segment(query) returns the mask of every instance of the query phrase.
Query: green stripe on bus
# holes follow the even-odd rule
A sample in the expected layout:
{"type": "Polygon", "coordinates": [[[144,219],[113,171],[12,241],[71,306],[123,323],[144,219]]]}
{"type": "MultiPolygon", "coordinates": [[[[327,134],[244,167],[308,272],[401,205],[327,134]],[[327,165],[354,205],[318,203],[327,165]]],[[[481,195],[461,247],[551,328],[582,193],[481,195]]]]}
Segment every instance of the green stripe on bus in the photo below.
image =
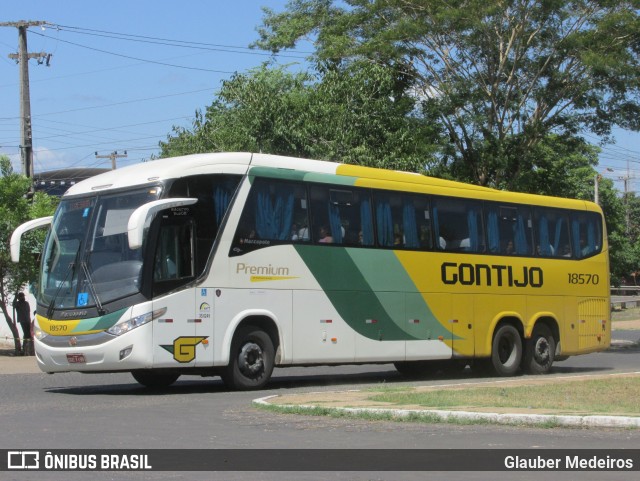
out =
{"type": "Polygon", "coordinates": [[[339,248],[341,247],[296,245],[295,248],[320,285],[334,307],[349,326],[361,335],[374,340],[409,340],[432,339],[440,335],[450,338],[452,334],[437,321],[407,275],[393,251],[339,248]],[[422,317],[422,329],[418,331],[410,325],[405,308],[406,296],[413,294],[412,299],[421,299],[411,303],[413,317],[417,317],[416,304],[420,307],[419,312],[422,317]],[[394,291],[382,291],[374,288],[394,285],[394,291]]]}
{"type": "Polygon", "coordinates": [[[393,250],[385,250],[363,249],[346,249],[359,272],[363,274],[373,292],[375,292],[387,311],[393,315],[404,329],[409,329],[412,336],[417,336],[421,339],[433,339],[438,337],[451,338],[451,332],[438,321],[393,250]],[[406,327],[410,320],[419,320],[419,326],[410,324],[406,327]],[[388,292],[390,287],[394,289],[394,293],[388,292]],[[400,305],[395,304],[399,299],[400,305]],[[400,300],[398,296],[404,296],[400,300]]]}
{"type": "Polygon", "coordinates": [[[262,177],[278,179],[283,180],[287,180],[302,181],[307,172],[288,169],[265,167],[252,167],[249,172],[249,177],[262,177]]]}
{"type": "Polygon", "coordinates": [[[90,331],[105,330],[111,327],[119,321],[126,309],[122,309],[102,316],[81,320],[73,331],[74,332],[83,332],[90,331]]]}
{"type": "Polygon", "coordinates": [[[279,180],[304,181],[320,183],[328,183],[338,185],[352,186],[356,184],[357,177],[342,176],[328,173],[317,173],[293,170],[289,169],[264,167],[252,167],[249,172],[249,177],[254,178],[258,177],[278,179],[279,180]]]}

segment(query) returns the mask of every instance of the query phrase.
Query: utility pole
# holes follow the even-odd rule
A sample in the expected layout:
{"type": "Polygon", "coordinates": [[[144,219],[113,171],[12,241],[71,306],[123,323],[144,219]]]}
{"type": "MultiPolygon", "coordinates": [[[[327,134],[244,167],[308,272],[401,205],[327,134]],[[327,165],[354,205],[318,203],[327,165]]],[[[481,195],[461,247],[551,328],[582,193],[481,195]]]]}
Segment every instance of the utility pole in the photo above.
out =
{"type": "Polygon", "coordinates": [[[33,58],[37,59],[39,64],[46,62],[47,68],[51,59],[51,54],[43,52],[33,53],[29,53],[27,49],[27,28],[45,25],[47,22],[41,21],[21,20],[18,22],[4,22],[0,23],[0,27],[18,27],[18,53],[9,54],[9,58],[15,60],[20,66],[20,120],[21,142],[20,148],[22,161],[22,173],[28,177],[33,177],[33,140],[31,128],[31,102],[29,92],[29,59],[33,58]]]}
{"type": "Polygon", "coordinates": [[[126,158],[127,156],[127,152],[125,149],[124,154],[118,154],[117,150],[108,155],[98,155],[98,152],[95,152],[95,158],[99,159],[103,158],[107,158],[111,159],[112,169],[112,170],[116,170],[116,159],[119,158],[126,158]]]}
{"type": "Polygon", "coordinates": [[[626,234],[628,235],[630,232],[630,218],[629,195],[630,195],[629,182],[633,178],[630,174],[629,161],[627,158],[627,175],[618,178],[624,182],[624,200],[625,212],[626,234]]]}
{"type": "Polygon", "coordinates": [[[613,172],[615,171],[611,168],[607,168],[601,173],[596,173],[594,179],[594,202],[599,205],[599,184],[605,172],[613,172]]]}

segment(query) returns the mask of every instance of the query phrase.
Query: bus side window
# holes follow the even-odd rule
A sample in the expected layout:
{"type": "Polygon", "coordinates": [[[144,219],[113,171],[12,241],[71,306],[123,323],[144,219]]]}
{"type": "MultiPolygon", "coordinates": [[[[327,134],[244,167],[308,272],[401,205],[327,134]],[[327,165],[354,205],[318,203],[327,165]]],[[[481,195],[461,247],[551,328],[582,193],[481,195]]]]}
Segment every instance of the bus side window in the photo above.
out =
{"type": "Polygon", "coordinates": [[[403,244],[402,237],[399,226],[401,222],[401,194],[396,192],[379,191],[374,193],[374,199],[376,226],[376,237],[377,245],[381,247],[399,247],[403,244]]]}
{"type": "Polygon", "coordinates": [[[373,246],[373,221],[371,207],[370,192],[366,189],[355,189],[339,186],[311,185],[310,190],[312,226],[311,230],[314,242],[321,244],[338,244],[348,246],[373,246]]]}
{"type": "Polygon", "coordinates": [[[572,212],[571,225],[571,235],[573,250],[575,257],[582,258],[592,255],[600,251],[602,244],[602,238],[601,219],[599,215],[595,213],[582,213],[572,212]]]}
{"type": "Polygon", "coordinates": [[[300,183],[281,181],[265,178],[258,178],[253,183],[251,190],[244,207],[234,238],[231,255],[239,255],[259,248],[289,243],[308,242],[310,238],[310,234],[307,210],[307,198],[305,185],[300,183]]]}
{"type": "Polygon", "coordinates": [[[559,209],[545,208],[536,208],[534,216],[534,224],[536,228],[536,255],[544,257],[571,257],[571,248],[569,234],[569,225],[568,218],[565,211],[559,209]]]}
{"type": "Polygon", "coordinates": [[[432,230],[429,201],[426,196],[420,196],[412,195],[405,199],[403,210],[403,224],[405,232],[406,248],[428,250],[432,249],[432,230]]]}
{"type": "Polygon", "coordinates": [[[375,192],[374,197],[374,206],[377,229],[377,242],[379,246],[386,247],[412,249],[430,249],[432,244],[431,237],[431,223],[429,205],[427,197],[410,194],[403,194],[399,192],[375,192]]]}
{"type": "Polygon", "coordinates": [[[491,254],[511,255],[531,255],[532,251],[532,221],[530,208],[526,206],[508,206],[491,203],[486,204],[488,250],[491,254]]]}
{"type": "Polygon", "coordinates": [[[439,197],[433,199],[433,221],[434,237],[436,241],[436,247],[441,250],[460,252],[484,252],[485,248],[482,206],[479,202],[464,199],[446,198],[439,197]]]}

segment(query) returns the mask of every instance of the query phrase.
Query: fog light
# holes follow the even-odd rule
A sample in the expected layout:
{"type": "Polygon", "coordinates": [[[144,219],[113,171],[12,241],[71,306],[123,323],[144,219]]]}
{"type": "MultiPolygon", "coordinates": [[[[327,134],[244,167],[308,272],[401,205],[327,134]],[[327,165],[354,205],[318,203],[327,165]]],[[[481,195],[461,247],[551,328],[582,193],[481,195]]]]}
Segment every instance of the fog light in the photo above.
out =
{"type": "Polygon", "coordinates": [[[124,349],[120,351],[119,355],[119,359],[120,361],[124,359],[130,355],[132,351],[133,347],[134,346],[129,346],[124,349]]]}

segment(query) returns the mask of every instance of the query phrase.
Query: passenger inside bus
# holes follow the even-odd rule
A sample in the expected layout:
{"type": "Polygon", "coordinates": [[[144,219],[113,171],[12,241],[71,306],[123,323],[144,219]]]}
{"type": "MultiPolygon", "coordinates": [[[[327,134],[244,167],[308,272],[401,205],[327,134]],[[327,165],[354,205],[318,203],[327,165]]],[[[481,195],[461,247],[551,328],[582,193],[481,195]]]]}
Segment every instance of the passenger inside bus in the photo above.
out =
{"type": "Polygon", "coordinates": [[[319,232],[319,238],[318,242],[323,243],[333,243],[334,240],[326,226],[321,226],[319,232]]]}

